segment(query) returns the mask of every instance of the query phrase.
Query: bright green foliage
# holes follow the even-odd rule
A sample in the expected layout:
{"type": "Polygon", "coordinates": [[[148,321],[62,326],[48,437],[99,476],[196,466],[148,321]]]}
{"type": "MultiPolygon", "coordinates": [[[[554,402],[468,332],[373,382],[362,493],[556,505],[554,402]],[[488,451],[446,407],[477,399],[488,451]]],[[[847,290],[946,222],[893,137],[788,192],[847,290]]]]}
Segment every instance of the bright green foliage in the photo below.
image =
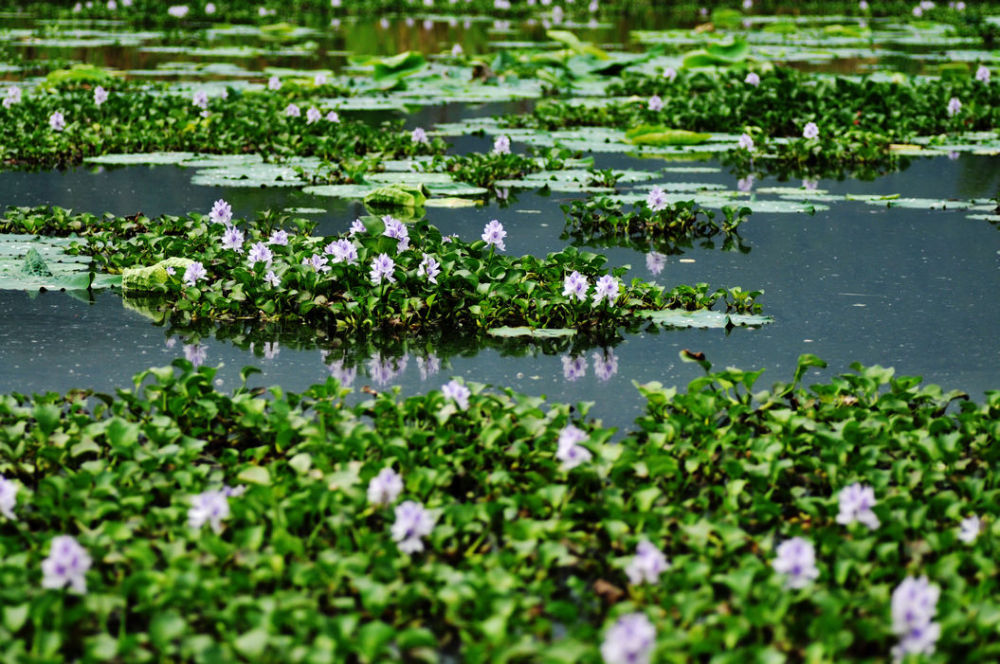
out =
{"type": "Polygon", "coordinates": [[[122,279],[121,286],[123,291],[155,292],[161,290],[170,278],[167,268],[171,268],[183,275],[184,270],[193,262],[190,258],[178,257],[171,257],[150,266],[125,268],[122,272],[122,279]]]}

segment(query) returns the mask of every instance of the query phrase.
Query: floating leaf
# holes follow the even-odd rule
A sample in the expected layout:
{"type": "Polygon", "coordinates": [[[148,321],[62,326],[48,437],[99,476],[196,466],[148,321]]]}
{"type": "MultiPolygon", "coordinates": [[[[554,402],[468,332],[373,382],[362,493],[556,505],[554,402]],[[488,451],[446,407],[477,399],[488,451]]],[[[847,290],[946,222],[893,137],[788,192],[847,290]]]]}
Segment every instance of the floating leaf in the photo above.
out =
{"type": "Polygon", "coordinates": [[[659,311],[641,311],[636,314],[667,327],[690,328],[725,328],[735,326],[758,326],[773,322],[773,318],[768,316],[745,314],[729,314],[706,310],[691,311],[671,310],[663,310],[659,311]]]}
{"type": "Polygon", "coordinates": [[[660,125],[641,125],[627,131],[624,136],[634,145],[664,146],[685,145],[699,145],[706,142],[712,138],[712,134],[695,132],[685,130],[668,128],[660,125]]]}
{"type": "Polygon", "coordinates": [[[539,339],[561,338],[574,336],[577,332],[575,329],[560,328],[556,329],[521,327],[502,327],[489,329],[487,333],[492,336],[503,338],[514,338],[525,337],[539,339]]]}

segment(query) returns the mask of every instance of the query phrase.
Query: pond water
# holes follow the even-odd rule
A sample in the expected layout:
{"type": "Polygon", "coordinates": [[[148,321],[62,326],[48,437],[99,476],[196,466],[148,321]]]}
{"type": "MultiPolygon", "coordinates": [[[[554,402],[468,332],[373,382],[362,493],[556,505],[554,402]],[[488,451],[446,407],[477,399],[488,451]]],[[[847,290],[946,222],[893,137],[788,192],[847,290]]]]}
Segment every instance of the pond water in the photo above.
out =
{"type": "MultiPolygon", "coordinates": [[[[768,369],[761,384],[788,379],[800,353],[814,353],[830,363],[829,373],[846,371],[851,362],[883,365],[974,395],[996,387],[1000,368],[1000,313],[995,305],[1000,252],[1000,230],[962,210],[912,210],[839,199],[814,215],[755,212],[740,230],[746,253],[699,247],[666,259],[660,270],[640,251],[624,248],[599,249],[613,265],[632,265],[631,275],[665,284],[698,282],[766,291],[760,301],[775,322],[759,329],[707,330],[652,330],[626,335],[607,348],[469,342],[464,339],[412,339],[404,343],[327,337],[308,330],[177,330],[159,325],[111,291],[85,298],[63,293],[0,292],[0,391],[35,392],[84,388],[106,391],[129,386],[133,374],[183,355],[201,354],[208,365],[222,365],[216,380],[225,388],[236,387],[242,366],[258,366],[263,373],[250,379],[253,385],[279,384],[296,391],[332,375],[380,390],[398,386],[405,395],[437,388],[452,375],[564,401],[595,401],[591,415],[617,427],[626,427],[639,411],[639,398],[633,384],[654,381],[682,387],[701,370],[678,360],[681,348],[704,352],[715,365],[768,369]]],[[[341,232],[365,210],[360,203],[310,196],[295,188],[224,188],[192,185],[192,170],[173,166],[83,167],[62,172],[0,172],[0,203],[7,205],[56,205],[81,211],[155,215],[207,211],[218,197],[231,202],[236,215],[252,217],[259,209],[315,208],[319,233],[341,232]]],[[[913,160],[907,169],[870,181],[819,181],[815,186],[841,198],[848,194],[897,194],[907,197],[988,201],[1000,188],[1000,158],[964,155],[913,160]]],[[[493,201],[480,209],[428,210],[428,218],[444,232],[474,239],[488,220],[498,218],[508,227],[507,252],[543,254],[566,246],[561,205],[582,195],[516,191],[504,205],[493,201]]],[[[366,51],[355,38],[387,54],[408,48],[432,52],[454,42],[482,51],[497,37],[486,23],[433,23],[428,30],[396,21],[383,33],[368,23],[322,43],[326,51],[366,51]]],[[[529,110],[533,101],[496,104],[427,106],[405,118],[409,127],[529,110]]],[[[54,51],[51,55],[145,70],[179,56],[144,53],[136,47],[99,47],[82,53],[54,51]]],[[[657,169],[672,165],[666,161],[597,154],[595,167],[657,169]]],[[[715,172],[695,175],[663,174],[660,180],[684,178],[736,188],[736,179],[709,161],[715,172]]],[[[317,66],[317,60],[266,58],[239,62],[249,71],[260,72],[266,66],[317,66]]],[[[582,36],[599,41],[624,42],[631,26],[623,24],[582,36]]],[[[490,137],[452,138],[453,152],[490,149],[490,137]]],[[[754,183],[756,189],[790,184],[765,177],[754,183]]],[[[516,39],[538,38],[538,26],[527,26],[516,39]]],[[[862,62],[843,60],[825,67],[835,70],[862,62]]],[[[342,66],[338,55],[321,66],[342,66]]],[[[373,121],[393,114],[369,113],[373,121]]],[[[41,47],[24,54],[39,57],[41,47]]]]}

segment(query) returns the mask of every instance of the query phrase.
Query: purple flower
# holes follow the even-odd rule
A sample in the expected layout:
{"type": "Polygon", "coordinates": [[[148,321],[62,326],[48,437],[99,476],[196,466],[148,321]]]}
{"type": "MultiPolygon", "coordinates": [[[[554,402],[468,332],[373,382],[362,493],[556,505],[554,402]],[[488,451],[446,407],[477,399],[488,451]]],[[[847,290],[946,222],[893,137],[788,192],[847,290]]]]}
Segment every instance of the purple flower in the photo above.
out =
{"type": "Polygon", "coordinates": [[[413,143],[424,144],[429,144],[429,139],[424,129],[418,127],[412,130],[411,136],[411,140],[413,143]]]}
{"type": "Polygon", "coordinates": [[[800,537],[795,537],[782,542],[777,549],[777,557],[773,563],[774,571],[786,576],[786,587],[798,589],[805,587],[819,576],[819,572],[815,564],[815,551],[812,543],[800,537]]]}
{"type": "Polygon", "coordinates": [[[625,570],[632,585],[638,585],[644,582],[652,584],[657,583],[661,574],[670,567],[664,553],[647,540],[643,539],[637,546],[635,555],[625,570]]]}
{"type": "Polygon", "coordinates": [[[283,230],[276,230],[272,232],[267,244],[278,246],[287,246],[289,241],[287,232],[283,230]]]}
{"type": "Polygon", "coordinates": [[[664,72],[664,78],[666,78],[672,82],[676,79],[677,75],[677,71],[671,67],[667,67],[664,72]]]}
{"type": "Polygon", "coordinates": [[[194,287],[197,281],[206,277],[207,273],[201,262],[195,261],[187,266],[184,273],[183,280],[186,285],[190,287],[194,287]]]}
{"type": "Polygon", "coordinates": [[[838,495],[839,505],[839,513],[836,519],[837,523],[848,525],[857,520],[873,530],[879,527],[880,523],[878,518],[871,509],[876,503],[873,488],[856,483],[841,490],[838,495]]]}
{"type": "Polygon", "coordinates": [[[661,98],[657,95],[653,95],[648,102],[648,110],[656,112],[663,110],[663,103],[661,98]]]}
{"type": "Polygon", "coordinates": [[[373,285],[380,285],[385,280],[392,284],[396,281],[393,274],[395,267],[393,259],[383,252],[377,256],[372,262],[370,273],[370,279],[373,285]]]}
{"type": "Polygon", "coordinates": [[[220,533],[222,529],[222,521],[230,516],[230,510],[228,500],[229,492],[224,489],[207,491],[191,497],[191,506],[188,512],[188,525],[194,529],[200,529],[205,523],[209,523],[214,532],[220,533]]]}
{"type": "Polygon", "coordinates": [[[0,475],[0,514],[10,520],[15,520],[15,516],[13,510],[16,505],[17,499],[18,486],[0,475]]]}
{"type": "Polygon", "coordinates": [[[430,377],[437,374],[441,368],[441,360],[432,353],[425,358],[417,357],[417,363],[419,371],[421,375],[421,380],[425,381],[430,377]]]}
{"type": "Polygon", "coordinates": [[[561,430],[559,435],[556,456],[562,463],[561,469],[568,471],[583,463],[592,460],[592,453],[580,444],[589,437],[586,433],[573,425],[568,425],[561,430]]]}
{"type": "Polygon", "coordinates": [[[297,105],[293,103],[289,103],[287,107],[285,108],[284,113],[286,117],[300,117],[301,113],[300,109],[297,105]]]}
{"type": "Polygon", "coordinates": [[[251,266],[258,262],[263,262],[269,267],[271,263],[274,255],[264,242],[257,242],[252,245],[248,254],[248,259],[251,266]]]}
{"type": "Polygon", "coordinates": [[[756,87],[760,85],[760,78],[758,74],[754,72],[749,72],[743,81],[747,84],[756,87]]]}
{"type": "Polygon", "coordinates": [[[493,154],[510,154],[510,141],[509,137],[505,135],[501,135],[496,138],[494,142],[493,149],[493,154]]]}
{"type": "Polygon", "coordinates": [[[647,269],[654,275],[659,275],[665,267],[666,261],[666,255],[654,251],[647,254],[645,258],[647,269]]]}
{"type": "Polygon", "coordinates": [[[327,76],[323,73],[319,73],[314,76],[314,86],[322,86],[327,84],[327,76]]]}
{"type": "Polygon", "coordinates": [[[326,116],[326,121],[333,123],[339,123],[340,119],[339,114],[335,111],[329,111],[326,116]]]}
{"type": "Polygon", "coordinates": [[[436,284],[436,277],[440,272],[440,265],[433,256],[425,253],[422,260],[417,270],[418,275],[426,278],[428,282],[436,284]]]}
{"type": "Polygon", "coordinates": [[[751,191],[755,180],[754,175],[751,174],[741,178],[737,181],[737,187],[740,192],[747,193],[751,191]]]}
{"type": "Polygon", "coordinates": [[[564,277],[564,284],[563,295],[571,298],[575,298],[579,301],[584,302],[587,298],[587,292],[589,288],[588,280],[577,271],[573,271],[572,273],[564,277]]]}
{"type": "Polygon", "coordinates": [[[233,215],[231,206],[224,199],[218,199],[214,204],[212,209],[209,214],[210,222],[228,225],[232,219],[233,215]]]}
{"type": "Polygon", "coordinates": [[[991,74],[990,70],[984,65],[979,65],[976,71],[975,76],[975,80],[985,83],[990,83],[991,74]]]}
{"type": "Polygon", "coordinates": [[[327,245],[324,252],[333,256],[333,263],[338,263],[345,262],[349,265],[357,264],[358,256],[357,249],[349,239],[341,239],[327,245]]]}
{"type": "Polygon", "coordinates": [[[276,288],[280,285],[281,281],[280,279],[273,270],[268,270],[263,280],[271,286],[271,287],[276,288]]]}
{"type": "Polygon", "coordinates": [[[60,132],[64,130],[66,125],[64,115],[59,111],[55,111],[50,115],[49,120],[50,128],[54,131],[60,132]]]}
{"type": "Polygon", "coordinates": [[[568,355],[561,358],[563,370],[564,379],[572,383],[585,375],[587,364],[585,358],[580,356],[572,356],[568,355]]]}
{"type": "Polygon", "coordinates": [[[803,132],[803,137],[810,140],[817,138],[819,134],[819,130],[817,125],[813,122],[808,122],[805,126],[803,132]]]}
{"type": "Polygon", "coordinates": [[[349,231],[349,235],[353,236],[359,233],[365,234],[367,230],[363,222],[359,219],[355,219],[352,223],[349,231]]]}
{"type": "Polygon", "coordinates": [[[940,590],[937,585],[928,583],[927,576],[918,578],[908,577],[894,590],[891,601],[892,625],[892,632],[900,637],[900,643],[892,650],[895,661],[899,661],[909,654],[930,654],[934,652],[936,642],[940,635],[940,625],[933,622],[940,590]]]}
{"type": "Polygon", "coordinates": [[[41,563],[43,575],[42,588],[57,589],[67,586],[74,592],[80,594],[86,593],[86,583],[85,574],[91,565],[92,560],[85,549],[80,545],[74,537],[67,535],[60,535],[51,540],[49,556],[41,563]]]}
{"type": "Polygon", "coordinates": [[[952,97],[949,101],[947,107],[947,112],[949,116],[953,116],[959,113],[962,107],[961,101],[956,97],[952,97]]]}
{"type": "Polygon", "coordinates": [[[624,614],[606,632],[604,641],[601,647],[601,653],[605,664],[649,664],[655,647],[656,634],[655,629],[645,614],[641,613],[624,614]]]}
{"type": "Polygon", "coordinates": [[[441,390],[444,397],[453,400],[461,410],[466,410],[469,406],[469,399],[471,395],[471,391],[464,385],[453,379],[448,383],[442,386],[441,390]]]}
{"type": "Polygon", "coordinates": [[[738,141],[739,148],[744,150],[753,151],[755,146],[754,142],[751,136],[747,133],[743,133],[740,137],[738,141]]]}
{"type": "Polygon", "coordinates": [[[107,101],[108,97],[108,91],[101,86],[99,84],[94,90],[94,102],[96,106],[100,106],[107,101]]]}
{"type": "Polygon", "coordinates": [[[412,501],[406,501],[395,508],[395,521],[391,528],[391,534],[400,551],[409,554],[422,551],[424,547],[421,538],[430,534],[434,526],[434,521],[429,512],[419,503],[412,501]]]}
{"type": "Polygon", "coordinates": [[[238,253],[242,253],[243,249],[244,233],[234,226],[227,226],[222,238],[222,249],[232,249],[238,253]]]}
{"type": "Polygon", "coordinates": [[[619,282],[618,278],[608,275],[603,275],[597,282],[595,288],[595,292],[592,297],[592,302],[593,306],[599,306],[602,300],[606,299],[609,305],[614,305],[619,295],[619,282]]]}
{"type": "Polygon", "coordinates": [[[340,384],[345,386],[352,384],[356,377],[357,371],[356,367],[345,367],[342,360],[334,360],[327,364],[327,369],[332,377],[337,379],[340,384]]]}
{"type": "MultiPolygon", "coordinates": [[[[961,521],[959,528],[958,538],[965,543],[972,543],[979,535],[981,528],[981,519],[976,515],[971,515],[961,521]]],[[[0,485],[0,496],[2,496],[2,485],[0,485]]],[[[0,500],[0,506],[2,506],[2,500],[0,500]]]]}
{"type": "Polygon", "coordinates": [[[306,116],[307,124],[312,124],[318,121],[322,118],[322,114],[318,109],[314,107],[310,107],[307,111],[306,116]]]}
{"type": "Polygon", "coordinates": [[[276,76],[271,76],[268,80],[267,86],[269,90],[276,91],[281,88],[281,84],[280,79],[276,76]]]}
{"type": "Polygon", "coordinates": [[[505,250],[505,246],[504,239],[507,234],[502,225],[498,220],[494,219],[489,222],[485,227],[481,237],[486,244],[494,247],[502,251],[505,250]]]}
{"type": "Polygon", "coordinates": [[[193,105],[202,109],[207,109],[208,103],[208,98],[207,93],[203,90],[199,90],[194,93],[192,101],[193,105]]]}
{"type": "Polygon", "coordinates": [[[171,6],[167,9],[167,13],[171,16],[175,18],[182,19],[187,15],[189,11],[189,7],[186,5],[174,5],[176,6],[171,6]]]}
{"type": "Polygon", "coordinates": [[[4,108],[9,108],[13,105],[21,102],[22,98],[22,93],[21,89],[15,86],[9,86],[6,90],[6,95],[2,103],[3,103],[4,108]]]}
{"type": "Polygon", "coordinates": [[[648,195],[646,201],[648,207],[653,211],[660,211],[666,208],[668,203],[666,193],[658,186],[653,186],[648,195]]]}
{"type": "Polygon", "coordinates": [[[409,239],[408,230],[405,224],[389,215],[381,217],[384,224],[383,235],[398,240],[397,249],[398,253],[404,251],[409,247],[409,239]]]}
{"type": "Polygon", "coordinates": [[[207,356],[207,349],[203,346],[199,344],[185,344],[183,348],[185,359],[191,363],[196,368],[203,364],[207,356]]]}
{"type": "Polygon", "coordinates": [[[595,373],[599,380],[605,382],[618,372],[618,359],[612,350],[608,350],[603,356],[597,352],[593,353],[594,369],[595,373]]]}
{"type": "Polygon", "coordinates": [[[390,505],[396,501],[403,489],[402,477],[391,468],[383,468],[370,482],[367,489],[367,497],[369,502],[376,505],[390,505]]]}
{"type": "Polygon", "coordinates": [[[322,273],[328,272],[332,269],[328,264],[328,260],[325,256],[318,254],[313,254],[309,259],[303,258],[303,264],[310,266],[317,272],[322,273]]]}
{"type": "Polygon", "coordinates": [[[369,373],[373,380],[380,385],[386,384],[393,380],[405,370],[408,359],[407,354],[395,361],[391,358],[384,358],[380,353],[369,359],[369,373]]]}

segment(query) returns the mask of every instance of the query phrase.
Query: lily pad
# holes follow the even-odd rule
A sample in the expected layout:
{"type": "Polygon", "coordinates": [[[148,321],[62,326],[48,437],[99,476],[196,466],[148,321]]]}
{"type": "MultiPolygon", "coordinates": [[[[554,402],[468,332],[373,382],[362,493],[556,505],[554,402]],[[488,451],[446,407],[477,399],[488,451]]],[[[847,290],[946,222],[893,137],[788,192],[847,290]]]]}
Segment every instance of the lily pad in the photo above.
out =
{"type": "Polygon", "coordinates": [[[425,201],[425,206],[432,208],[456,208],[475,207],[481,205],[482,201],[473,199],[457,197],[443,197],[441,198],[430,198],[425,201]]]}
{"type": "Polygon", "coordinates": [[[74,256],[65,252],[67,248],[76,238],[48,238],[29,235],[0,234],[0,290],[85,290],[91,287],[90,258],[85,256],[74,256]]]}
{"type": "Polygon", "coordinates": [[[641,125],[627,131],[624,136],[634,145],[665,146],[686,145],[699,145],[708,141],[712,136],[711,134],[695,132],[679,129],[668,128],[661,125],[641,125]]]}
{"type": "Polygon", "coordinates": [[[702,329],[717,328],[726,328],[734,326],[759,326],[773,322],[773,318],[769,316],[746,314],[729,314],[706,310],[691,311],[673,310],[662,310],[660,311],[642,311],[637,314],[663,326],[682,328],[698,328],[702,329]]]}
{"type": "Polygon", "coordinates": [[[523,327],[504,327],[488,329],[487,333],[492,336],[503,338],[523,338],[546,339],[572,337],[578,332],[574,329],[561,328],[555,329],[523,327]]]}
{"type": "Polygon", "coordinates": [[[109,165],[158,165],[177,164],[195,158],[194,153],[186,152],[153,152],[149,153],[129,154],[109,154],[86,158],[85,163],[109,165]]]}

